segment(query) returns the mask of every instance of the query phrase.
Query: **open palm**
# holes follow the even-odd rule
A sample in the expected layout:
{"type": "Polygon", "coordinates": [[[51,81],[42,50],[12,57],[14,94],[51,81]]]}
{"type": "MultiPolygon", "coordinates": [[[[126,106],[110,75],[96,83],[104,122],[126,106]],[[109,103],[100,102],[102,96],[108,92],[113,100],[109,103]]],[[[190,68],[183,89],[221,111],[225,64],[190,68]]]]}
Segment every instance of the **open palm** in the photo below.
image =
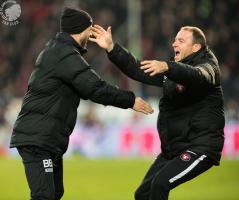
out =
{"type": "Polygon", "coordinates": [[[109,27],[108,26],[107,31],[105,29],[98,25],[94,25],[91,30],[92,30],[92,35],[95,37],[90,37],[89,40],[96,43],[102,48],[106,49],[107,50],[112,50],[113,46],[113,42],[111,30],[111,27],[109,27]]]}

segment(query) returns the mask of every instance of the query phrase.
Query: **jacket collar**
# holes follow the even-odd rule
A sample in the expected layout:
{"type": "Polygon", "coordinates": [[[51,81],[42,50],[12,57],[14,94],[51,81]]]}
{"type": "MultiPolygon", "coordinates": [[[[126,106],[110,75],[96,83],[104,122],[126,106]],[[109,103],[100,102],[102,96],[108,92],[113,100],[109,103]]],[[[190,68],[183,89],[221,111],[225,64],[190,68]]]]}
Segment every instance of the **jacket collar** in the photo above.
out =
{"type": "Polygon", "coordinates": [[[208,51],[208,47],[205,47],[196,52],[191,54],[180,61],[178,61],[184,63],[189,64],[196,61],[198,59],[199,59],[204,56],[207,51],[208,51]]]}
{"type": "Polygon", "coordinates": [[[84,48],[79,45],[68,33],[62,32],[58,32],[56,35],[56,39],[61,41],[62,42],[75,47],[79,51],[81,55],[85,54],[87,51],[88,50],[84,48]]]}

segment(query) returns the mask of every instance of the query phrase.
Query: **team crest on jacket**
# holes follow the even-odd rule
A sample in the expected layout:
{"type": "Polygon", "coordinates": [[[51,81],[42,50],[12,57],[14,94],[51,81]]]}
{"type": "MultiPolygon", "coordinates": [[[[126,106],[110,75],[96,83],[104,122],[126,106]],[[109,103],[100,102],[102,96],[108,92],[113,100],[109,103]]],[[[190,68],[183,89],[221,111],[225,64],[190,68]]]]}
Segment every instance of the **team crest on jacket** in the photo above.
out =
{"type": "Polygon", "coordinates": [[[188,153],[182,153],[180,157],[181,159],[181,160],[185,161],[189,161],[191,158],[190,154],[188,153]]]}
{"type": "Polygon", "coordinates": [[[186,89],[185,88],[183,85],[179,84],[177,84],[176,87],[177,91],[181,93],[182,92],[186,89]]]}

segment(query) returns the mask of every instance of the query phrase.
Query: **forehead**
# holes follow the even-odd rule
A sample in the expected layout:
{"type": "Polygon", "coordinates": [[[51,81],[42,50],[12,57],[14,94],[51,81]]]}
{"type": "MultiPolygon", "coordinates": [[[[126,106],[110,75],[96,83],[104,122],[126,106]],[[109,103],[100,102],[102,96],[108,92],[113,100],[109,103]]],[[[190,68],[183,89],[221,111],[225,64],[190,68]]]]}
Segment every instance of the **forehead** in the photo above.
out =
{"type": "Polygon", "coordinates": [[[188,39],[192,39],[192,32],[187,30],[180,30],[177,34],[175,38],[176,39],[182,39],[187,40],[188,39]]]}

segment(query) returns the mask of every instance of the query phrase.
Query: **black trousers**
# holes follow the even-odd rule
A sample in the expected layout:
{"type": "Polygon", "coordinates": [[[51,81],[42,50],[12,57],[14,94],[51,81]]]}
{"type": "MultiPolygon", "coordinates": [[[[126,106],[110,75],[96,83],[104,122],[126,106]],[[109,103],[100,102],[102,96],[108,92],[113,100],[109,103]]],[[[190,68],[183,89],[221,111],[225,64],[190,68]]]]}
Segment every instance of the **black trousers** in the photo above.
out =
{"type": "Polygon", "coordinates": [[[25,170],[25,172],[28,183],[31,193],[31,200],[58,200],[62,197],[64,192],[63,179],[63,164],[62,155],[56,155],[37,147],[31,146],[25,146],[23,147],[19,147],[18,150],[19,153],[22,158],[25,170]]]}
{"type": "Polygon", "coordinates": [[[135,200],[168,200],[170,190],[181,184],[194,178],[207,170],[213,166],[212,161],[205,155],[199,155],[189,150],[184,152],[180,155],[171,159],[166,159],[160,154],[156,159],[146,174],[141,184],[135,193],[135,200]]]}

